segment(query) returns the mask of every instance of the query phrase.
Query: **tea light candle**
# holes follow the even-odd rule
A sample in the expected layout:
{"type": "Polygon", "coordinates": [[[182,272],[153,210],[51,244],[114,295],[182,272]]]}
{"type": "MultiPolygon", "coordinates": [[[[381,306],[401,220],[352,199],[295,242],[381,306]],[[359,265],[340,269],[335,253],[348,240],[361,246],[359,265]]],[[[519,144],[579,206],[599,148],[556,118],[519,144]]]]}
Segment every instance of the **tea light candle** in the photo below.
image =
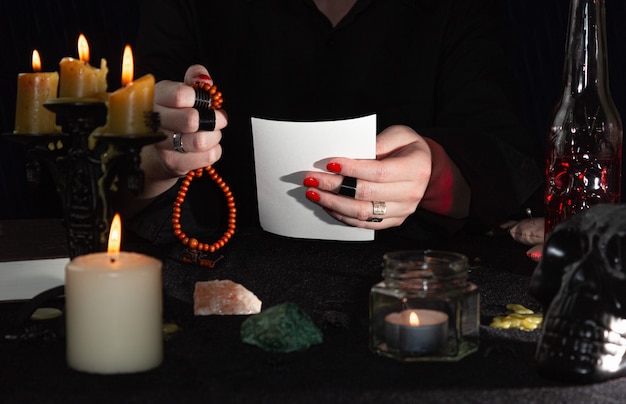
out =
{"type": "Polygon", "coordinates": [[[51,134],[59,132],[55,122],[56,118],[55,114],[44,107],[43,105],[46,101],[57,97],[58,89],[59,76],[58,72],[40,72],[41,68],[41,60],[38,51],[34,50],[32,56],[32,66],[34,73],[19,73],[17,80],[17,90],[16,105],[15,126],[14,133],[27,134],[51,134]]]}
{"type": "Polygon", "coordinates": [[[106,132],[119,135],[134,135],[149,134],[153,132],[145,113],[151,113],[153,109],[155,79],[153,75],[148,74],[133,82],[134,70],[134,65],[131,48],[127,45],[124,50],[122,68],[122,87],[109,95],[108,106],[108,120],[106,132]]]}
{"type": "Polygon", "coordinates": [[[60,63],[60,82],[59,97],[92,98],[106,99],[107,84],[106,77],[108,72],[107,64],[105,59],[101,59],[101,64],[99,69],[94,67],[89,64],[90,55],[89,48],[85,35],[81,34],[78,40],[78,47],[79,59],[68,57],[64,57],[60,63]]]}
{"type": "Polygon", "coordinates": [[[108,251],[83,255],[72,259],[65,269],[66,327],[67,358],[69,366],[76,370],[104,374],[140,372],[160,366],[163,354],[162,323],[162,263],[157,259],[137,253],[119,251],[121,228],[117,214],[111,226],[108,251]]]}
{"type": "Polygon", "coordinates": [[[448,325],[448,316],[445,312],[423,309],[410,309],[400,312],[391,313],[385,316],[385,337],[387,344],[391,349],[395,349],[403,352],[415,354],[430,354],[439,353],[444,348],[447,339],[448,325]]]}

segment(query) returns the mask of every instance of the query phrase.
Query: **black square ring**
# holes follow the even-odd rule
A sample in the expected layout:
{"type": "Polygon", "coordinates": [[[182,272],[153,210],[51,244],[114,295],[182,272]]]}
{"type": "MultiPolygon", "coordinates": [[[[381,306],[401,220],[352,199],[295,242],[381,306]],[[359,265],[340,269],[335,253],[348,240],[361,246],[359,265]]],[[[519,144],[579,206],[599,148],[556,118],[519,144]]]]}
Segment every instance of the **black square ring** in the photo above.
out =
{"type": "Polygon", "coordinates": [[[350,177],[346,176],[343,180],[340,187],[339,192],[339,194],[349,197],[354,198],[356,194],[357,179],[353,177],[350,177]]]}
{"type": "Polygon", "coordinates": [[[194,86],[195,96],[194,108],[199,109],[197,110],[203,109],[207,109],[211,108],[212,104],[212,98],[210,93],[202,88],[198,88],[194,86]]]}
{"type": "Polygon", "coordinates": [[[212,109],[207,109],[201,108],[197,109],[199,114],[199,126],[198,131],[212,131],[215,129],[216,119],[216,112],[212,109]]]}

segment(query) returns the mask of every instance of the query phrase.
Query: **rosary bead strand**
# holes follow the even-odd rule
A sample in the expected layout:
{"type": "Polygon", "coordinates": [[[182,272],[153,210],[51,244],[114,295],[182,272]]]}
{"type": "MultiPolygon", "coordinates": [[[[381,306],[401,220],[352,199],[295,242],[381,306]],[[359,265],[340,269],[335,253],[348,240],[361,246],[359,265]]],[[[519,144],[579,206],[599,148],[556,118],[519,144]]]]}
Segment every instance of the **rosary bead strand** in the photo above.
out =
{"type": "MultiPolygon", "coordinates": [[[[202,266],[206,266],[212,268],[217,260],[213,261],[202,258],[203,253],[213,253],[225,246],[230,240],[235,233],[236,225],[236,216],[237,212],[234,197],[230,188],[212,166],[205,167],[189,171],[182,182],[178,192],[177,197],[173,205],[172,220],[173,234],[187,247],[188,255],[191,259],[183,257],[183,261],[190,263],[194,262],[198,263],[202,266]],[[181,223],[182,207],[191,184],[194,179],[202,177],[205,171],[222,191],[226,199],[228,210],[227,228],[220,239],[212,243],[205,243],[201,242],[196,238],[190,237],[183,231],[181,223]]],[[[216,86],[201,82],[195,82],[192,87],[196,90],[197,100],[201,107],[207,107],[213,109],[217,109],[221,108],[223,101],[222,93],[218,91],[216,86]]]]}
{"type": "Polygon", "coordinates": [[[237,212],[234,197],[230,188],[212,166],[207,167],[194,170],[188,172],[179,189],[177,197],[173,205],[172,219],[173,233],[192,253],[199,252],[206,252],[213,253],[225,246],[235,233],[236,225],[236,214],[237,212]],[[202,177],[205,171],[222,191],[226,199],[228,211],[227,229],[219,240],[212,243],[205,243],[201,242],[196,238],[190,237],[183,231],[181,223],[182,206],[184,202],[191,184],[194,179],[202,177]]]}

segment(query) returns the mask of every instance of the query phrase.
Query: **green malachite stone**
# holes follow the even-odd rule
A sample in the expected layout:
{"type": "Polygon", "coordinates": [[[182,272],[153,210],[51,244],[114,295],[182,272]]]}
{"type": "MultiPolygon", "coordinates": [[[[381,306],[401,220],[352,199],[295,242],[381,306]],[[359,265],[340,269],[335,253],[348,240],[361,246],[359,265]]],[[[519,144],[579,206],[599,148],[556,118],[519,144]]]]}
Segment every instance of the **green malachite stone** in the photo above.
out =
{"type": "Polygon", "coordinates": [[[305,350],[314,344],[320,344],[323,340],[323,334],[316,326],[308,315],[293,303],[287,302],[267,309],[246,319],[241,326],[241,336],[243,342],[257,346],[269,352],[288,352],[305,350]]]}

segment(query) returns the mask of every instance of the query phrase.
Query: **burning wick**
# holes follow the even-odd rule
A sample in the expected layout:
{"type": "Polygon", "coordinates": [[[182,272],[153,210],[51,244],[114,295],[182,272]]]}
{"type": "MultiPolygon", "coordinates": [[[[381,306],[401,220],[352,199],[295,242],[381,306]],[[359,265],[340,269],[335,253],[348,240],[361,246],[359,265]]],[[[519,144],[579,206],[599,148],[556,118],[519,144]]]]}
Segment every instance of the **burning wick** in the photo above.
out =
{"type": "Polygon", "coordinates": [[[113,218],[110,230],[108,241],[108,246],[107,250],[111,263],[115,263],[119,254],[120,250],[121,242],[121,220],[120,216],[117,212],[113,218]]]}

